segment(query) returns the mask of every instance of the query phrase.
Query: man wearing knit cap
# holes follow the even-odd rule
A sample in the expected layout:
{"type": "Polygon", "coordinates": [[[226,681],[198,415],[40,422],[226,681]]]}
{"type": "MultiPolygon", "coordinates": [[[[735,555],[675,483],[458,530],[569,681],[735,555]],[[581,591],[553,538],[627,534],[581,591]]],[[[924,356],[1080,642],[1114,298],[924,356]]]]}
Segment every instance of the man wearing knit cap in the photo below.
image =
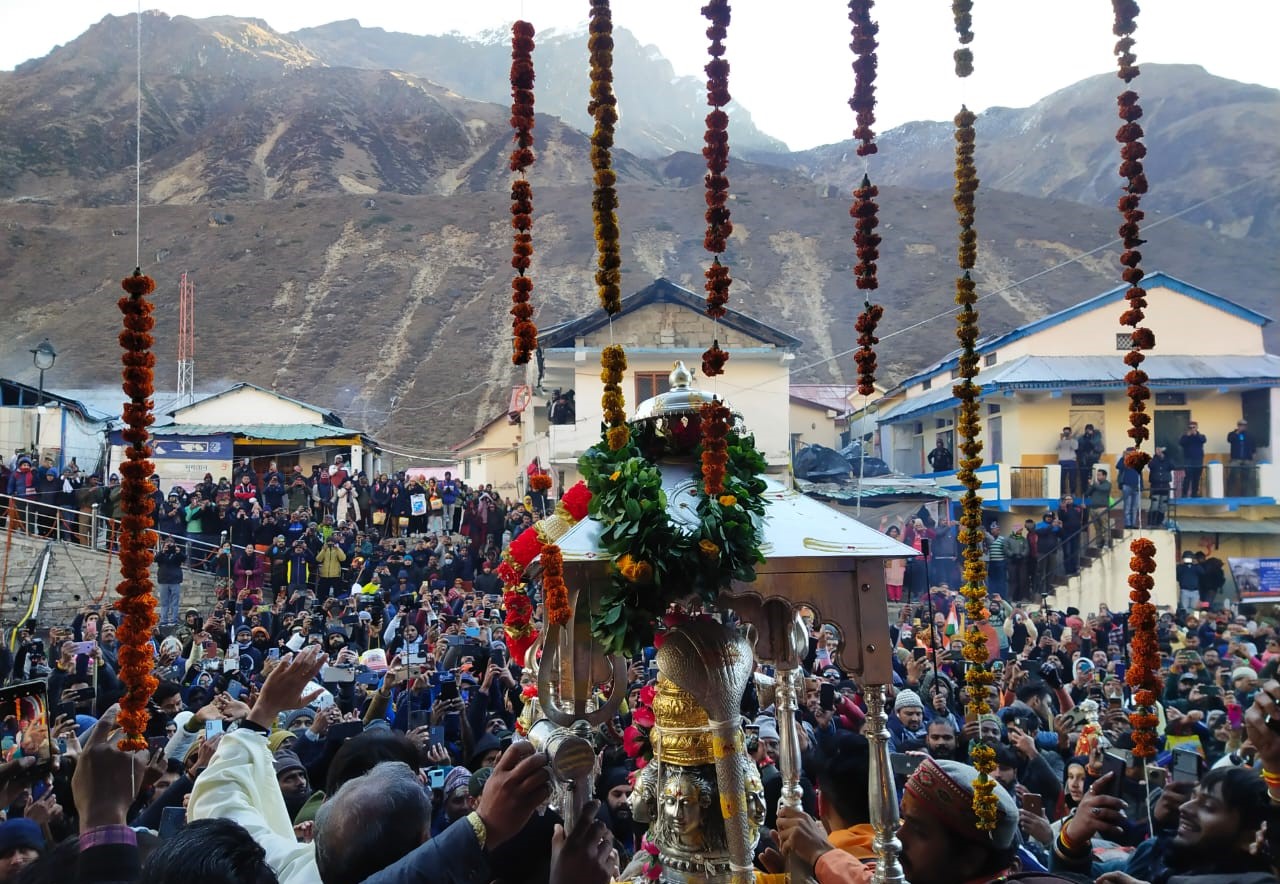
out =
{"type": "MultiPolygon", "coordinates": [[[[906,781],[901,809],[902,823],[898,835],[902,843],[901,861],[906,878],[913,884],[983,884],[1003,880],[1017,856],[1018,809],[1011,795],[998,784],[993,792],[997,801],[995,829],[988,831],[979,829],[973,806],[973,782],[979,773],[970,766],[956,762],[926,758],[906,781]]],[[[804,814],[786,808],[779,813],[778,839],[783,855],[793,854],[812,867],[819,884],[864,884],[871,880],[870,868],[850,853],[833,848],[818,825],[804,814]]],[[[1064,881],[1052,875],[1023,876],[1018,881],[1064,881]]]]}
{"type": "Polygon", "coordinates": [[[463,818],[474,809],[475,802],[470,792],[472,772],[465,767],[455,766],[446,774],[442,789],[443,800],[440,815],[437,820],[438,828],[433,827],[433,835],[437,834],[456,820],[463,818]]]}
{"type": "Polygon", "coordinates": [[[15,881],[22,869],[36,860],[44,849],[45,843],[40,826],[32,820],[24,818],[17,818],[0,823],[0,881],[15,881]]]}
{"type": "Polygon", "coordinates": [[[278,784],[291,820],[295,818],[312,793],[306,769],[293,749],[281,749],[273,756],[273,764],[278,784]]]}
{"type": "Polygon", "coordinates": [[[924,705],[916,691],[905,689],[898,692],[894,705],[894,714],[888,718],[888,727],[890,735],[890,752],[901,752],[925,748],[927,736],[924,705]]]}

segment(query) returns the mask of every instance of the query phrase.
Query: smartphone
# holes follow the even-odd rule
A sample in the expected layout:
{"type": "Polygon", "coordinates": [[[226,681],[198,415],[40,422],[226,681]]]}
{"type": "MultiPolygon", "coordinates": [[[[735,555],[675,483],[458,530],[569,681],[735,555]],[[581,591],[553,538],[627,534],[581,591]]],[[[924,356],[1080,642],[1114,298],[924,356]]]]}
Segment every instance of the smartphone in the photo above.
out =
{"type": "Polygon", "coordinates": [[[353,721],[349,722],[341,722],[331,725],[328,730],[326,739],[335,744],[340,744],[351,738],[360,734],[363,730],[363,723],[359,721],[353,721]]]}
{"type": "Polygon", "coordinates": [[[465,636],[472,638],[478,638],[480,634],[480,627],[466,627],[465,632],[465,636]]]}
{"type": "Polygon", "coordinates": [[[210,741],[224,733],[224,723],[219,719],[205,722],[205,740],[210,741]]]}
{"type": "Polygon", "coordinates": [[[369,686],[380,686],[384,673],[376,671],[366,671],[356,674],[355,683],[369,686]]]}
{"type": "Polygon", "coordinates": [[[508,662],[506,649],[499,647],[494,647],[490,653],[490,662],[504,668],[506,667],[508,662]]]}
{"type": "Polygon", "coordinates": [[[1169,773],[1166,769],[1158,767],[1152,767],[1148,769],[1148,782],[1152,788],[1164,788],[1167,784],[1169,780],[1169,773]]]}
{"type": "Polygon", "coordinates": [[[159,838],[163,840],[173,836],[183,829],[186,824],[186,810],[183,806],[164,807],[161,812],[161,819],[157,834],[159,838]]]}
{"type": "Polygon", "coordinates": [[[428,776],[428,781],[430,786],[433,790],[438,789],[443,789],[446,776],[446,771],[442,768],[437,767],[430,770],[428,776]]]}
{"type": "Polygon", "coordinates": [[[414,730],[421,727],[430,725],[430,710],[422,709],[420,710],[414,710],[409,713],[408,720],[408,730],[414,730]]]}
{"type": "Polygon", "coordinates": [[[827,683],[822,683],[820,690],[820,703],[823,710],[830,711],[834,709],[835,705],[835,690],[834,685],[827,683]]]}
{"type": "Polygon", "coordinates": [[[1040,816],[1044,816],[1044,802],[1041,795],[1034,793],[1024,793],[1021,798],[1021,808],[1040,816]]]}
{"type": "Polygon", "coordinates": [[[356,674],[354,668],[347,666],[333,666],[327,665],[322,667],[320,675],[322,683],[354,683],[356,674]]]}
{"type": "Polygon", "coordinates": [[[1186,750],[1177,750],[1172,753],[1172,771],[1171,778],[1174,783],[1185,784],[1197,785],[1203,773],[1204,760],[1197,752],[1186,750]]]}
{"type": "Polygon", "coordinates": [[[456,680],[452,679],[447,680],[441,679],[438,697],[441,700],[450,700],[459,698],[459,693],[456,680]]]}
{"type": "Polygon", "coordinates": [[[912,655],[914,659],[919,660],[924,659],[927,655],[928,652],[926,648],[917,646],[917,647],[912,648],[912,655]]]}
{"type": "Polygon", "coordinates": [[[267,659],[274,660],[279,660],[281,653],[280,648],[276,647],[268,650],[267,659]]]}
{"type": "Polygon", "coordinates": [[[443,745],[445,742],[444,728],[441,724],[429,727],[429,734],[431,745],[443,745]]]}
{"type": "Polygon", "coordinates": [[[449,712],[445,714],[443,726],[444,732],[444,740],[447,742],[460,742],[462,737],[461,728],[461,715],[457,712],[449,712]]]}
{"type": "Polygon", "coordinates": [[[74,651],[77,656],[84,655],[93,655],[96,645],[95,641],[82,641],[74,643],[74,651]]]}
{"type": "Polygon", "coordinates": [[[47,682],[43,680],[32,680],[0,689],[0,720],[12,716],[16,730],[13,734],[14,758],[36,757],[37,761],[34,769],[25,772],[30,775],[44,774],[52,768],[52,749],[50,741],[47,682]]]}
{"type": "Polygon", "coordinates": [[[923,760],[923,756],[900,753],[890,753],[891,768],[897,783],[905,782],[919,766],[923,760]]]}
{"type": "Polygon", "coordinates": [[[1113,797],[1121,797],[1122,787],[1125,776],[1126,766],[1125,759],[1109,752],[1104,752],[1102,760],[1102,777],[1111,772],[1113,775],[1106,787],[1105,793],[1113,797]]]}
{"type": "Polygon", "coordinates": [[[1125,679],[1127,668],[1125,663],[1118,662],[1114,664],[1114,674],[1122,683],[1125,679]]]}
{"type": "Polygon", "coordinates": [[[501,614],[500,610],[495,608],[490,611],[490,619],[495,621],[501,619],[501,614]]]}
{"type": "Polygon", "coordinates": [[[1238,730],[1242,728],[1243,724],[1243,708],[1235,703],[1226,707],[1226,710],[1229,727],[1233,730],[1238,730]]]}

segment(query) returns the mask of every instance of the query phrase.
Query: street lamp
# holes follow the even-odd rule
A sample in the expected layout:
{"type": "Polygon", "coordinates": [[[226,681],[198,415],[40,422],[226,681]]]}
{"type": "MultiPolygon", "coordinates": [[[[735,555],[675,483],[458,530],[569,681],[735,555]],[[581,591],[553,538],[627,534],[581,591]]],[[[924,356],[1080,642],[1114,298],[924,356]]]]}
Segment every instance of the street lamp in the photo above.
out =
{"type": "Polygon", "coordinates": [[[39,460],[39,449],[43,403],[44,379],[45,371],[53,367],[57,354],[49,340],[45,338],[37,347],[31,350],[34,365],[39,371],[39,381],[37,407],[35,441],[33,448],[38,464],[39,460]]]}

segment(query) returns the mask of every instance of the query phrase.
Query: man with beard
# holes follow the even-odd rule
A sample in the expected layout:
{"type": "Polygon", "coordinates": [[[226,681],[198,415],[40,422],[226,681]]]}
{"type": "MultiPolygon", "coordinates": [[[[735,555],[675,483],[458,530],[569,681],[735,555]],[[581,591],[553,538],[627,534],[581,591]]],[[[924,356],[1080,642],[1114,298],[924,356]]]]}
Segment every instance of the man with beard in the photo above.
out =
{"type": "Polygon", "coordinates": [[[622,868],[626,866],[634,854],[638,843],[629,800],[632,790],[628,771],[624,766],[604,768],[598,780],[597,787],[601,806],[596,818],[608,827],[613,837],[614,847],[618,852],[622,868]]]}
{"type": "MultiPolygon", "coordinates": [[[[973,808],[972,782],[979,776],[976,769],[960,763],[926,758],[906,781],[902,805],[902,825],[898,834],[902,843],[901,862],[907,879],[914,884],[986,884],[1006,879],[1017,857],[1018,810],[1011,796],[998,784],[994,793],[997,803],[995,827],[991,832],[980,829],[973,808]]],[[[806,815],[787,807],[779,812],[778,840],[782,855],[793,855],[810,867],[819,884],[864,884],[871,880],[871,869],[851,853],[833,848],[821,826],[806,815]]],[[[1016,879],[1021,882],[1059,882],[1065,880],[1051,875],[1022,875],[1016,879]]],[[[781,872],[780,857],[765,854],[765,864],[781,872]]]]}
{"type": "Polygon", "coordinates": [[[297,754],[293,750],[282,748],[274,754],[273,764],[278,784],[290,819],[294,820],[311,795],[312,791],[307,773],[297,754]]]}

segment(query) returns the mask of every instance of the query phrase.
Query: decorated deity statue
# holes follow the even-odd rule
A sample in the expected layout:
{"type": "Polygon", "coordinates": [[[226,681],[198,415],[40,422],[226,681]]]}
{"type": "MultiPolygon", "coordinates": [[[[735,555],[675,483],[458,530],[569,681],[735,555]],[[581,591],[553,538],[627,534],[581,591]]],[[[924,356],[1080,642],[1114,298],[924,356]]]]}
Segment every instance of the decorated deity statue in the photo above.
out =
{"type": "Polygon", "coordinates": [[[661,868],[658,880],[674,882],[722,882],[750,880],[753,873],[737,857],[750,856],[766,817],[761,776],[745,753],[736,709],[741,695],[738,677],[726,677],[717,660],[735,670],[745,668],[738,660],[740,654],[750,675],[751,649],[738,632],[708,620],[681,626],[667,633],[659,658],[659,674],[653,708],[655,722],[650,734],[654,759],[639,772],[631,798],[633,818],[648,825],[648,862],[661,868]],[[723,693],[725,704],[735,710],[731,720],[713,721],[707,710],[716,706],[676,683],[675,677],[697,682],[700,690],[723,693]]]}

